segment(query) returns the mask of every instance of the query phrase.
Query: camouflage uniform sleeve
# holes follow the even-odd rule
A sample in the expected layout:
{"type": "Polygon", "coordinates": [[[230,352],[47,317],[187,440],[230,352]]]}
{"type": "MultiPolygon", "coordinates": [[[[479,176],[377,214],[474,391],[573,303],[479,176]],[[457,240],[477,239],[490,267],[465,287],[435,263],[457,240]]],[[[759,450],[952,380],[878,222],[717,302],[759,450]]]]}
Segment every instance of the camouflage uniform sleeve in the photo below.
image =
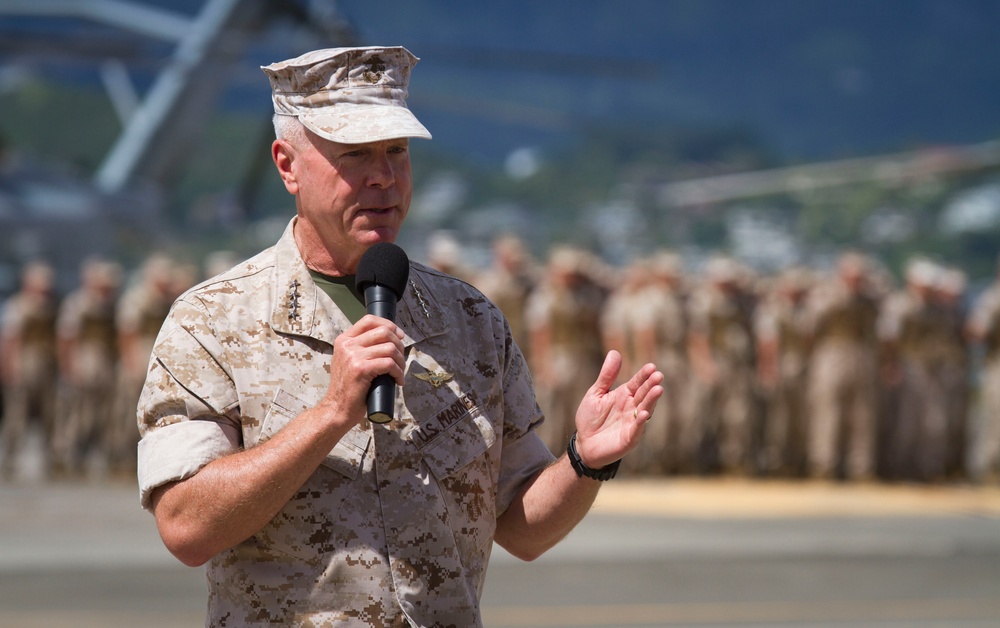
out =
{"type": "Polygon", "coordinates": [[[554,461],[554,457],[534,430],[543,421],[543,414],[536,400],[529,370],[520,351],[511,339],[508,327],[507,334],[507,361],[503,383],[504,405],[504,432],[500,474],[496,499],[497,515],[502,514],[526,482],[554,461]]]}
{"type": "Polygon", "coordinates": [[[158,336],[137,410],[138,425],[141,437],[138,449],[138,475],[141,505],[148,509],[151,492],[158,486],[191,477],[211,461],[242,449],[237,392],[223,365],[224,352],[214,333],[209,316],[194,302],[178,301],[158,336]]]}

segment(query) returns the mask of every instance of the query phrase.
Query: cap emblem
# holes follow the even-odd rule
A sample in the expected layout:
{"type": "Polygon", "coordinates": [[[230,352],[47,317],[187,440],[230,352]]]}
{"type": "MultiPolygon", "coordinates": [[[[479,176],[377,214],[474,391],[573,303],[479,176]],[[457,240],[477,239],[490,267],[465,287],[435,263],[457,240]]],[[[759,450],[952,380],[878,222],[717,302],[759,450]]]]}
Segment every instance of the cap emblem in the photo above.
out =
{"type": "Polygon", "coordinates": [[[380,56],[376,56],[371,59],[369,69],[364,71],[362,75],[363,79],[368,83],[372,84],[376,84],[380,82],[386,70],[386,66],[384,61],[380,56]]]}

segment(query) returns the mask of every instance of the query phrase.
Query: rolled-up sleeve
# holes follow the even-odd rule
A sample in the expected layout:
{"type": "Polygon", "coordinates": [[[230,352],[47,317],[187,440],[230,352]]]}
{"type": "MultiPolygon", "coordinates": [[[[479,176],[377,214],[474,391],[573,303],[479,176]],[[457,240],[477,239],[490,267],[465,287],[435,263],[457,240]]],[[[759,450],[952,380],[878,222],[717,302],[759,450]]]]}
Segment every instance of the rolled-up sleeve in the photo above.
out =
{"type": "Polygon", "coordinates": [[[138,448],[138,478],[142,508],[149,508],[152,490],[167,483],[187,479],[213,460],[240,450],[240,432],[235,427],[210,420],[188,420],[167,425],[147,434],[140,442],[138,448]]]}
{"type": "Polygon", "coordinates": [[[240,450],[243,444],[235,386],[223,365],[224,352],[214,336],[206,314],[198,304],[177,301],[157,339],[137,409],[138,426],[141,437],[138,448],[138,479],[141,505],[148,509],[152,490],[164,484],[189,478],[213,460],[240,450]]]}

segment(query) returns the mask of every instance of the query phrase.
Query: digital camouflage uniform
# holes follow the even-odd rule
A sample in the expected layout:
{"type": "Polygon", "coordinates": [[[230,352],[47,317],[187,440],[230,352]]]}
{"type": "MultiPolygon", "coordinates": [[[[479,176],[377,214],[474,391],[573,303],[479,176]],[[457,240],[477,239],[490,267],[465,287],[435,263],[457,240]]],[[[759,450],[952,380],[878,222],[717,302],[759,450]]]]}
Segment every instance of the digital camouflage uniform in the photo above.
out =
{"type": "MultiPolygon", "coordinates": [[[[209,589],[208,626],[289,625],[328,626],[481,626],[479,604],[498,514],[502,514],[525,481],[554,459],[531,430],[541,419],[524,362],[499,311],[472,287],[414,263],[408,288],[398,307],[397,323],[406,334],[405,383],[396,397],[395,420],[382,426],[364,421],[350,430],[279,514],[256,535],[211,559],[207,569],[209,589]]],[[[317,404],[328,390],[332,342],[351,324],[312,280],[295,246],[291,224],[275,247],[180,296],[158,338],[139,408],[139,479],[143,506],[156,486],[189,477],[212,460],[264,442],[303,411],[317,404]]]]}
{"type": "Polygon", "coordinates": [[[766,391],[767,411],[764,427],[762,461],[767,472],[799,476],[806,472],[807,419],[806,390],[811,341],[804,299],[796,299],[779,287],[761,305],[755,313],[755,331],[761,360],[766,355],[773,360],[773,381],[761,382],[766,391]]]}
{"type": "Polygon", "coordinates": [[[755,407],[756,393],[754,388],[755,343],[752,330],[753,304],[749,294],[739,287],[724,289],[710,282],[693,292],[689,306],[689,329],[691,334],[704,340],[716,371],[713,379],[707,380],[699,376],[697,390],[698,400],[695,404],[696,419],[700,422],[701,451],[699,464],[706,470],[715,470],[719,466],[723,471],[740,473],[754,470],[755,461],[755,407]]]}
{"type": "MultiPolygon", "coordinates": [[[[600,322],[605,350],[617,349],[622,357],[621,377],[639,370],[644,363],[655,361],[655,356],[641,346],[639,323],[645,304],[642,299],[645,272],[634,266],[625,273],[630,277],[609,295],[603,308],[600,322]]],[[[639,474],[655,474],[663,471],[663,448],[666,437],[665,432],[667,425],[654,409],[654,415],[646,425],[646,431],[640,445],[621,461],[621,472],[639,474]]]]}
{"type": "Polygon", "coordinates": [[[678,288],[655,282],[642,289],[632,312],[640,352],[640,363],[653,362],[663,374],[664,392],[647,426],[647,431],[640,445],[655,453],[658,461],[656,470],[671,473],[692,469],[697,442],[688,406],[690,377],[686,346],[687,324],[683,297],[678,288]]]}
{"type": "Polygon", "coordinates": [[[61,378],[60,406],[54,438],[60,461],[72,473],[83,471],[88,457],[94,453],[105,457],[107,432],[112,421],[117,380],[118,348],[115,317],[117,293],[117,266],[102,262],[95,272],[100,275],[101,289],[85,285],[67,296],[61,305],[57,323],[61,378]]]}
{"type": "Polygon", "coordinates": [[[851,291],[838,280],[818,286],[811,294],[808,305],[809,326],[814,342],[809,371],[807,393],[811,416],[808,428],[810,473],[819,478],[832,477],[841,466],[848,477],[859,479],[870,477],[874,472],[876,423],[877,383],[876,355],[878,302],[867,290],[851,291]]]}
{"type": "Polygon", "coordinates": [[[575,414],[580,401],[598,375],[603,359],[600,325],[600,318],[605,298],[603,291],[587,278],[580,278],[573,286],[551,281],[551,277],[539,286],[528,299],[527,321],[532,338],[531,349],[533,371],[538,389],[539,400],[545,412],[546,422],[539,428],[539,434],[552,453],[564,451],[575,428],[575,414]]]}
{"type": "Polygon", "coordinates": [[[931,481],[941,480],[944,476],[947,454],[948,400],[943,370],[945,344],[949,324],[942,306],[910,289],[894,293],[883,306],[879,321],[879,339],[892,347],[893,362],[900,376],[898,409],[895,416],[882,418],[888,422],[886,431],[886,473],[892,478],[931,481]]]}
{"type": "Polygon", "coordinates": [[[947,285],[939,297],[944,313],[943,335],[940,343],[941,374],[944,384],[947,415],[947,453],[945,471],[949,477],[956,478],[966,476],[968,463],[971,355],[969,339],[966,334],[966,324],[968,313],[965,304],[965,277],[952,275],[951,279],[945,279],[953,285],[947,285]]]}
{"type": "Polygon", "coordinates": [[[22,292],[14,295],[6,301],[0,321],[0,330],[4,363],[3,384],[4,417],[0,434],[3,445],[3,473],[9,476],[16,472],[16,459],[20,452],[26,430],[33,419],[41,426],[44,445],[47,450],[51,447],[56,415],[55,405],[58,376],[56,346],[56,327],[57,303],[52,297],[41,298],[36,294],[28,294],[22,292]]]}
{"type": "Polygon", "coordinates": [[[536,282],[527,269],[513,269],[498,265],[495,265],[476,279],[475,285],[497,306],[507,319],[515,341],[526,357],[530,345],[526,319],[527,302],[536,282]]]}

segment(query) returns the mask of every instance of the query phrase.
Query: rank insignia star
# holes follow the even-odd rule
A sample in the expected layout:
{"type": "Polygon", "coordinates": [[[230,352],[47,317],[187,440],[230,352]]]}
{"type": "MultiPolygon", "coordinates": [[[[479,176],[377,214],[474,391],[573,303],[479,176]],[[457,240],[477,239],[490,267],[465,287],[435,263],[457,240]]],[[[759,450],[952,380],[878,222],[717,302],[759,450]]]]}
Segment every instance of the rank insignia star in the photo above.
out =
{"type": "Polygon", "coordinates": [[[434,388],[438,388],[446,382],[453,379],[453,375],[449,373],[441,371],[432,371],[434,372],[418,373],[414,375],[421,380],[430,383],[434,388]]]}

